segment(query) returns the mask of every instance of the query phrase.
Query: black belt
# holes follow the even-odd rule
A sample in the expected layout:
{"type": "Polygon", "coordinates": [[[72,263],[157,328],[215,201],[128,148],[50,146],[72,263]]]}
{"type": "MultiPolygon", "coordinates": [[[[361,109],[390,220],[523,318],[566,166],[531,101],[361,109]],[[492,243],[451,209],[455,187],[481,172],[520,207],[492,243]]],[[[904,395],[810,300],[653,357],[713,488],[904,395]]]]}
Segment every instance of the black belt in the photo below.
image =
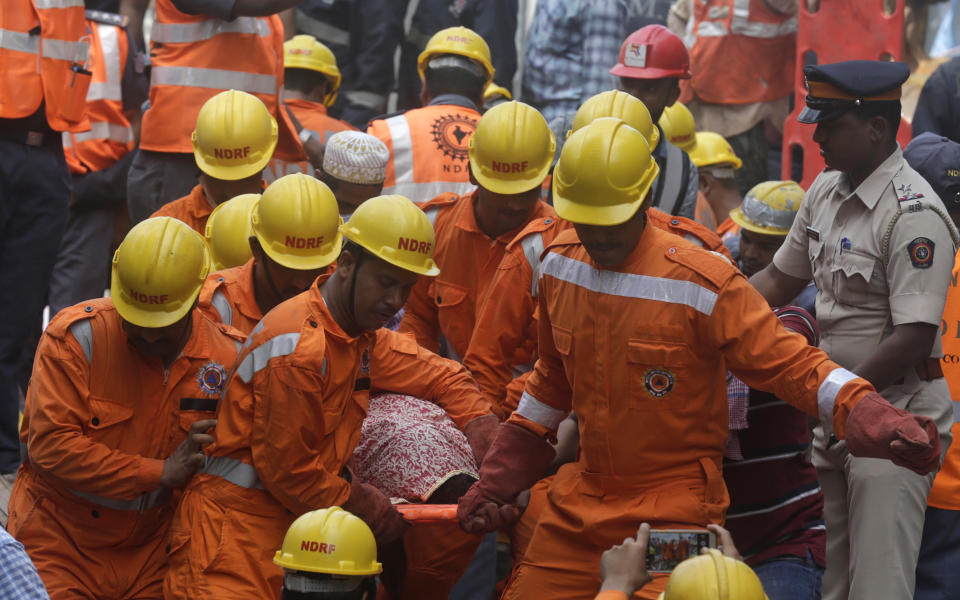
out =
{"type": "Polygon", "coordinates": [[[50,130],[45,131],[25,130],[9,130],[0,128],[0,140],[35,147],[57,147],[62,145],[62,133],[50,130]]]}

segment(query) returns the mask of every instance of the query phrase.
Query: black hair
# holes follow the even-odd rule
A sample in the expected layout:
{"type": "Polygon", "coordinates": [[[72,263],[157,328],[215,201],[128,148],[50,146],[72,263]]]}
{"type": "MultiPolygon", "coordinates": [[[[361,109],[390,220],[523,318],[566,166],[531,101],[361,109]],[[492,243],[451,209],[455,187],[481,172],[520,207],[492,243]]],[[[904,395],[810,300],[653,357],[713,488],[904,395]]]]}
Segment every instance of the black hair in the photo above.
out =
{"type": "Polygon", "coordinates": [[[355,258],[355,264],[359,266],[362,261],[366,259],[369,253],[366,249],[351,240],[344,238],[341,252],[348,252],[355,258]]]}
{"type": "Polygon", "coordinates": [[[467,97],[472,100],[481,98],[486,85],[486,78],[476,75],[464,68],[454,67],[433,67],[425,69],[425,80],[431,96],[435,97],[445,94],[455,94],[467,97]]]}
{"type": "Polygon", "coordinates": [[[856,114],[864,121],[868,120],[874,117],[880,117],[886,120],[891,128],[891,138],[896,139],[901,120],[901,112],[902,108],[899,100],[893,101],[867,102],[855,109],[856,114]]]}
{"type": "Polygon", "coordinates": [[[367,600],[375,600],[377,593],[377,583],[375,577],[368,577],[362,582],[359,588],[351,591],[337,592],[308,592],[310,593],[297,592],[284,589],[282,592],[282,600],[363,600],[365,592],[367,600]]]}
{"type": "Polygon", "coordinates": [[[314,70],[290,67],[284,69],[284,80],[283,84],[285,88],[305,94],[310,94],[317,87],[330,81],[324,74],[314,70]]]}

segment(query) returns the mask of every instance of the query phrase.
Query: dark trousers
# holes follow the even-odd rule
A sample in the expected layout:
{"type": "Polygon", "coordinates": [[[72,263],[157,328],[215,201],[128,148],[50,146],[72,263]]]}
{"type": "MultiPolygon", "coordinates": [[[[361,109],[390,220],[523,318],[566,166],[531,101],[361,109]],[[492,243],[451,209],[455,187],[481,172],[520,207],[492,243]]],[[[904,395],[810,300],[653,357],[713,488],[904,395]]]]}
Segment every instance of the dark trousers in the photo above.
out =
{"type": "Polygon", "coordinates": [[[960,511],[927,507],[919,557],[916,570],[915,600],[952,600],[960,596],[960,511]]]}
{"type": "Polygon", "coordinates": [[[164,205],[187,195],[198,182],[197,177],[199,173],[193,154],[156,152],[137,149],[130,168],[127,180],[127,203],[132,226],[144,220],[164,205]]]}
{"type": "Polygon", "coordinates": [[[62,149],[59,144],[36,147],[0,139],[0,257],[0,312],[3,324],[0,328],[0,473],[14,472],[20,461],[18,430],[19,395],[18,374],[22,350],[33,326],[41,318],[49,278],[56,258],[67,219],[70,194],[70,180],[62,149]]]}

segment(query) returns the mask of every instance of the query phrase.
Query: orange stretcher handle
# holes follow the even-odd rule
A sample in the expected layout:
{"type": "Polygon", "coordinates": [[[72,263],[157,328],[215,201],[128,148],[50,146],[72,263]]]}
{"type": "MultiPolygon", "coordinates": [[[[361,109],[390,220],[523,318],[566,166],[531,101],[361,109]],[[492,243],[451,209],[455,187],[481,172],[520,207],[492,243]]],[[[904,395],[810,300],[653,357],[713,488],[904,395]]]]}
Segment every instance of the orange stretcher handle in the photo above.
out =
{"type": "Polygon", "coordinates": [[[435,505],[411,504],[399,504],[395,506],[404,518],[409,521],[422,523],[433,522],[457,522],[457,505],[453,504],[435,505]]]}

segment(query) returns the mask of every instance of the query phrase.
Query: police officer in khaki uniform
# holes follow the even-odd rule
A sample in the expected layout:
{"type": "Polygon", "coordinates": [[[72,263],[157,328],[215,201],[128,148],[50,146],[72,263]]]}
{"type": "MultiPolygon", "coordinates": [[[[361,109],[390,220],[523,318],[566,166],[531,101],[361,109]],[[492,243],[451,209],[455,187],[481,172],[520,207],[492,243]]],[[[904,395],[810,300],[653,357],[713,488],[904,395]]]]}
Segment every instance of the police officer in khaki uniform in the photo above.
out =
{"type": "MultiPolygon", "coordinates": [[[[833,360],[870,381],[894,406],[935,419],[944,451],[950,443],[952,416],[949,392],[937,359],[942,353],[938,330],[959,239],[940,199],[926,181],[905,162],[895,137],[899,123],[901,86],[910,73],[903,63],[851,61],[804,67],[809,95],[798,121],[817,125],[814,136],[828,167],[810,186],[789,234],[770,265],[750,280],[774,307],[791,301],[812,278],[819,290],[815,309],[822,334],[820,346],[833,360]]],[[[926,500],[934,475],[922,476],[883,460],[851,457],[844,443],[832,436],[830,419],[823,416],[816,430],[813,459],[824,491],[828,565],[824,580],[823,599],[912,599],[926,500]]],[[[844,382],[827,380],[822,384],[821,393],[844,382]]]]}

